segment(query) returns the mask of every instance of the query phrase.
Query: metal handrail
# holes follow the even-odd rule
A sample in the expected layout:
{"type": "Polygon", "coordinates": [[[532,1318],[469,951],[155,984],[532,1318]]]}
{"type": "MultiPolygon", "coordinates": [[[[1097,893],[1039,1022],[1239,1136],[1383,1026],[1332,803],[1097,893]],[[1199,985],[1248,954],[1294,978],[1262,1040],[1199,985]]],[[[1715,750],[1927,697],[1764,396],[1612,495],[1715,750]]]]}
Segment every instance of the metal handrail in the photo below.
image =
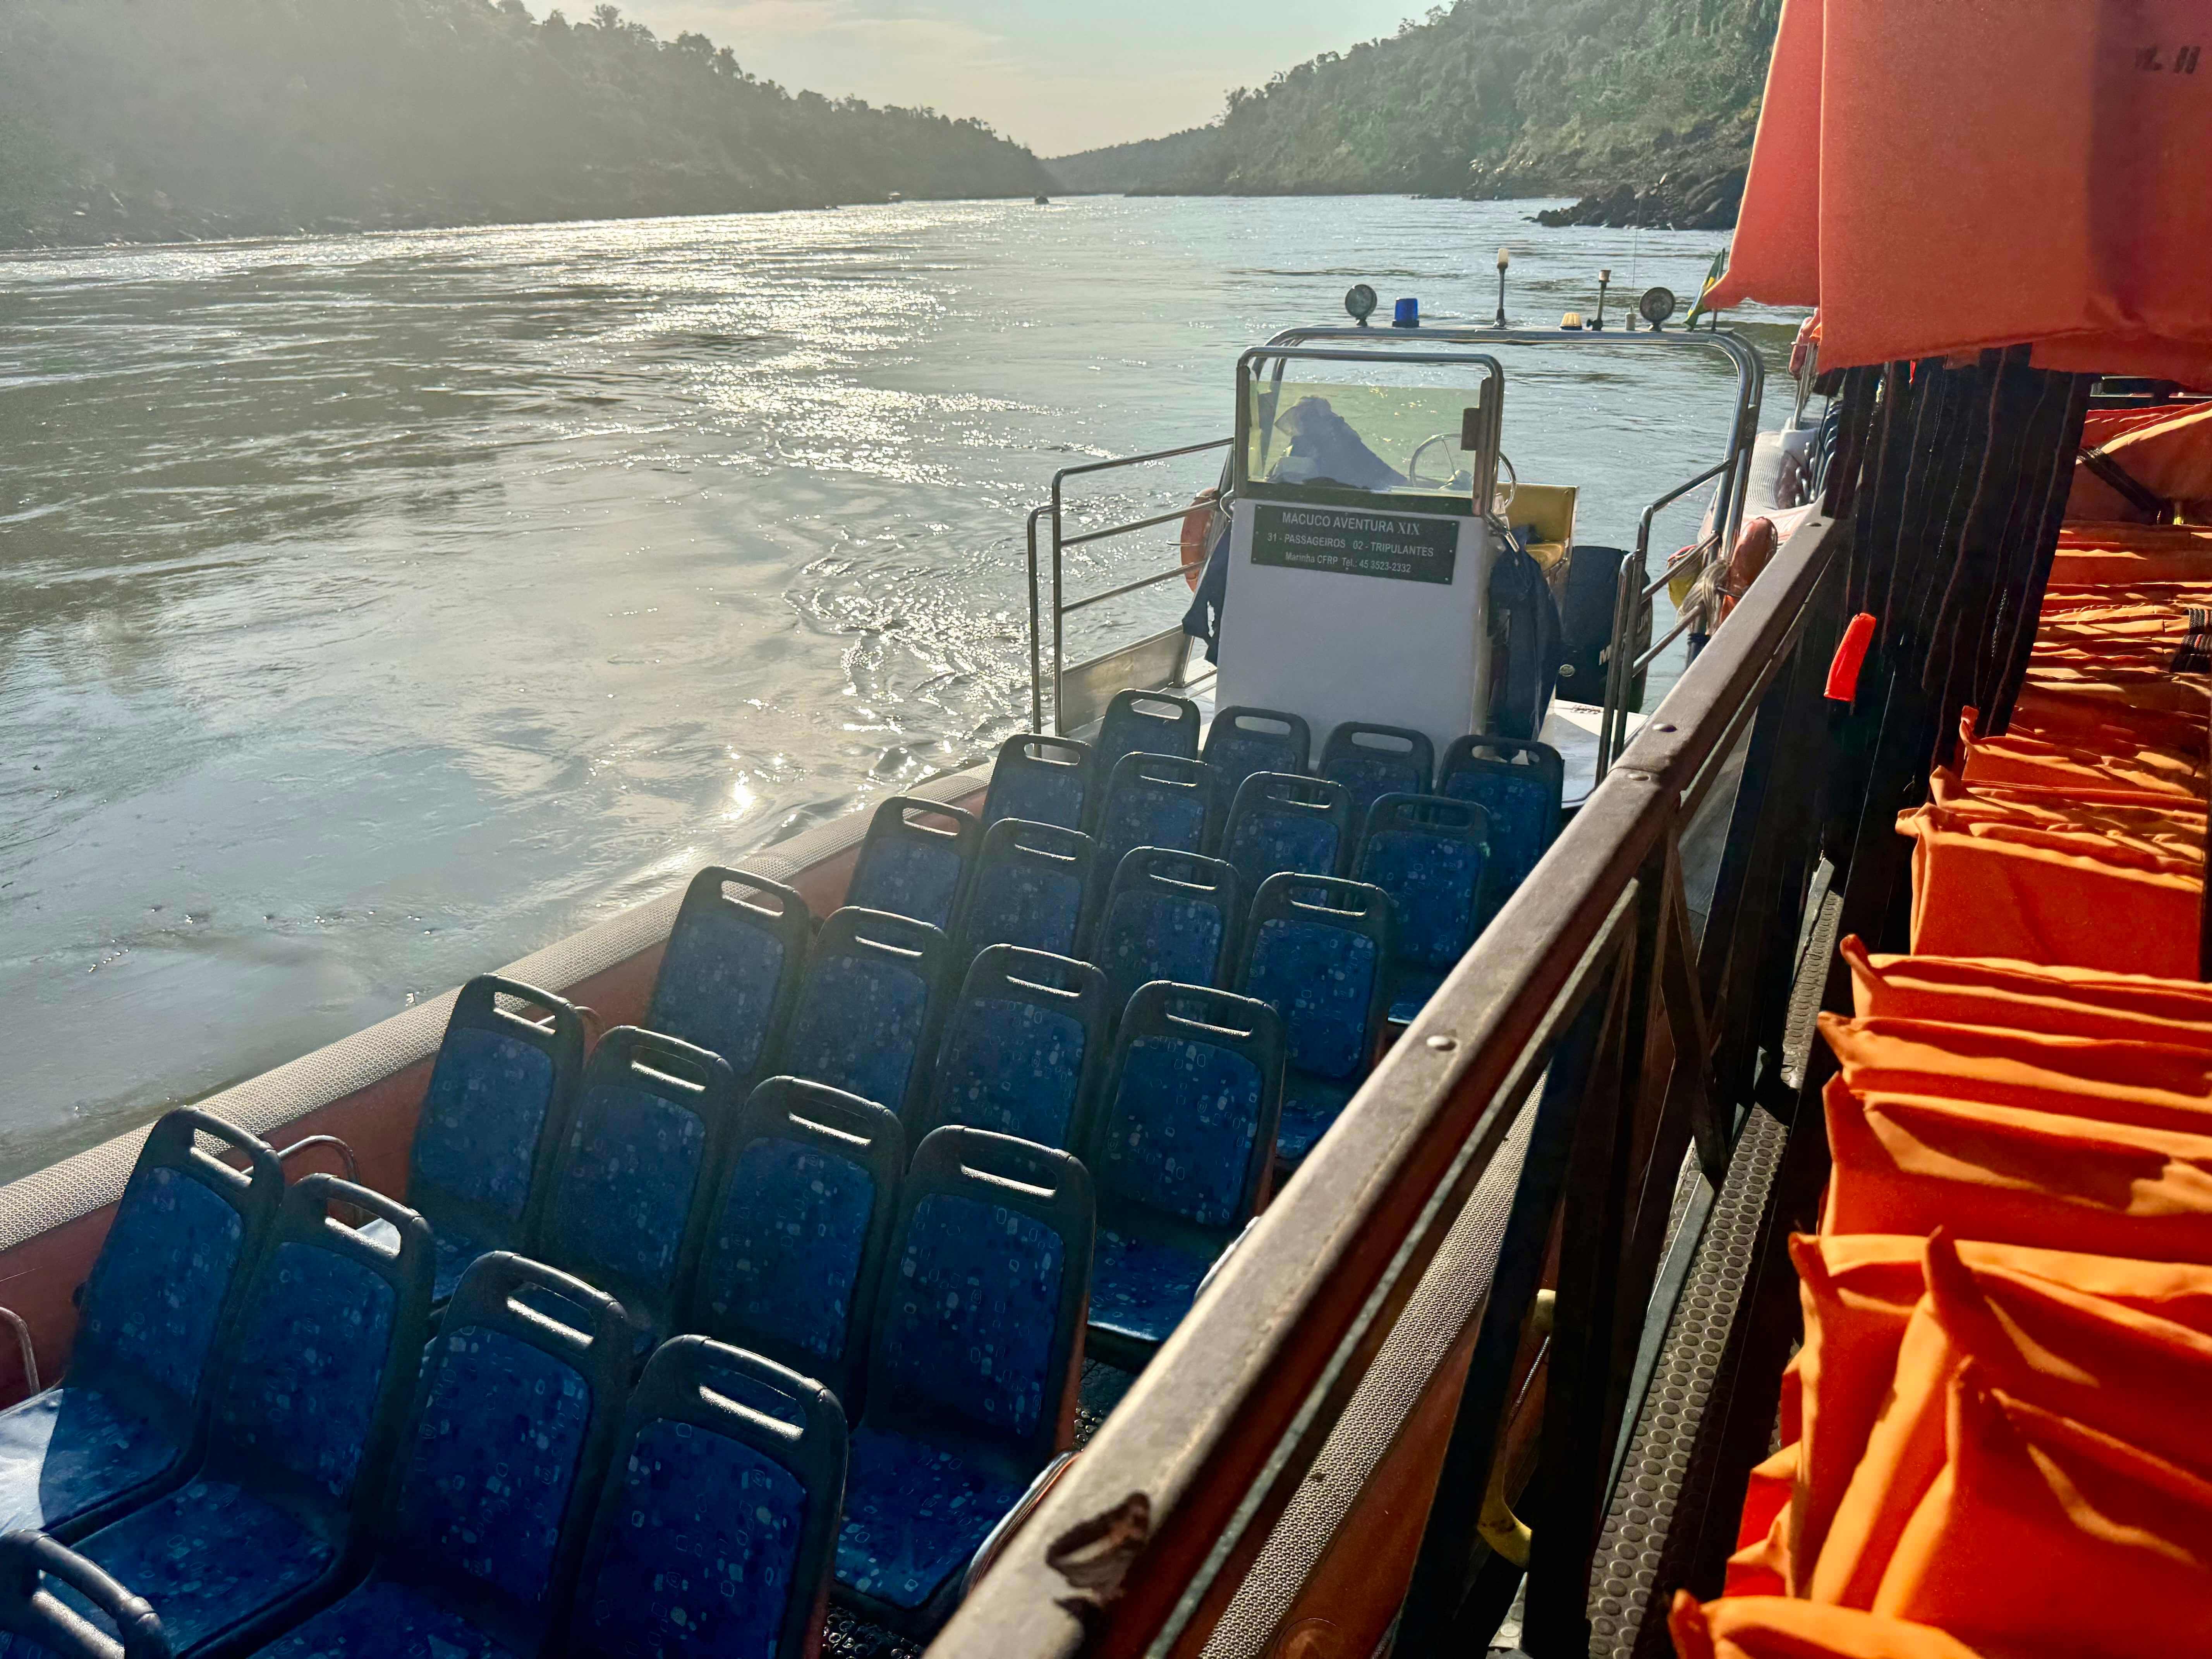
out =
{"type": "Polygon", "coordinates": [[[1050,526],[1050,682],[1053,692],[1052,730],[1062,735],[1061,688],[1066,677],[1064,623],[1066,615],[1162,583],[1181,574],[1180,565],[1098,593],[1070,601],[1065,598],[1063,556],[1066,550],[1154,528],[1186,517],[1189,506],[1070,536],[1064,531],[1066,482],[1106,471],[1163,462],[1230,447],[1234,439],[1222,438],[1124,457],[1111,458],[1060,468],[1052,477],[1048,501],[1030,511],[1026,526],[1026,570],[1030,617],[1032,731],[1045,732],[1043,618],[1039,532],[1042,524],[1050,526]]]}

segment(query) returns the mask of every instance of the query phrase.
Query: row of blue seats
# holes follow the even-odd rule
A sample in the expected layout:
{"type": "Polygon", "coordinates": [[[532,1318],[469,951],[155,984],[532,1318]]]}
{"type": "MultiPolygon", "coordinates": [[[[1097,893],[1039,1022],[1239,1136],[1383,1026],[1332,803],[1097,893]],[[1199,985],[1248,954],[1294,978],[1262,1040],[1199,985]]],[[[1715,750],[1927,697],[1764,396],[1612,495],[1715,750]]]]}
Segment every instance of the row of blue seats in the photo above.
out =
{"type": "MultiPolygon", "coordinates": [[[[441,1303],[478,1255],[503,1249],[538,1258],[618,1296],[653,1333],[698,1332],[759,1352],[822,1380],[858,1413],[880,1255],[909,1155],[934,1126],[821,1080],[776,1075],[740,1097],[720,1057],[661,1034],[624,1026],[608,1032],[579,1070],[580,1014],[552,994],[486,975],[465,986],[452,1012],[411,1147],[407,1203],[429,1220],[435,1253],[434,1297],[441,1303]],[[544,1011],[535,1021],[501,1001],[544,1011]]],[[[1083,966],[1005,948],[978,961],[970,985],[1008,959],[1002,998],[975,994],[961,1006],[938,1101],[943,1123],[1010,1135],[1080,1157],[1091,1174],[1104,1240],[1091,1295],[1097,1348],[1118,1364],[1139,1364],[1186,1312],[1205,1273],[1265,1199],[1285,1097],[1287,1042],[1268,1004],[1209,988],[1152,983],[1133,996],[1109,1048],[1095,996],[1078,1021],[1049,1001],[1062,994],[1019,977],[1026,957],[1047,971],[1083,966]]],[[[395,1243],[390,1224],[377,1222],[370,1236],[395,1243]]]]}
{"type": "Polygon", "coordinates": [[[0,1414],[0,1495],[7,1532],[41,1531],[82,1559],[39,1553],[62,1588],[37,1606],[0,1588],[0,1626],[68,1653],[68,1621],[96,1607],[129,1629],[143,1597],[174,1655],[270,1653],[289,1659],[393,1651],[528,1658],[545,1651],[697,1659],[798,1654],[818,1631],[824,1589],[872,1622],[923,1636],[947,1613],[981,1546],[1070,1442],[1097,1223],[1089,1176],[1076,1158],[1003,1137],[951,1127],[930,1135],[868,1224],[883,1235],[880,1304],[866,1348],[866,1407],[848,1419],[834,1395],[799,1369],[696,1334],[662,1341],[638,1375],[641,1321],[599,1287],[507,1251],[478,1257],[462,1278],[431,1341],[433,1247],[424,1218],[377,1193],[321,1175],[287,1188],[270,1149],[221,1121],[187,1109],[165,1116],[149,1137],[86,1289],[76,1353],[64,1382],[0,1414]],[[376,1213],[392,1243],[331,1218],[339,1201],[376,1213]],[[245,1161],[242,1172],[196,1146],[210,1136],[245,1161]]]}

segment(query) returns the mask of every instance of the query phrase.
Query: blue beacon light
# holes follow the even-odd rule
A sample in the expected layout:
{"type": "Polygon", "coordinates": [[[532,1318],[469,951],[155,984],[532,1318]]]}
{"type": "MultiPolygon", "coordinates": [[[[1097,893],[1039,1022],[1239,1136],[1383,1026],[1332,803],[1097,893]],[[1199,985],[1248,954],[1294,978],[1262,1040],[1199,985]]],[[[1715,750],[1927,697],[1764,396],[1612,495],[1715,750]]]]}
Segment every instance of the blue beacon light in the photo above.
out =
{"type": "Polygon", "coordinates": [[[1419,326],[1419,310],[1418,298],[1407,297],[1398,299],[1395,304],[1392,326],[1399,328],[1413,328],[1419,326]]]}

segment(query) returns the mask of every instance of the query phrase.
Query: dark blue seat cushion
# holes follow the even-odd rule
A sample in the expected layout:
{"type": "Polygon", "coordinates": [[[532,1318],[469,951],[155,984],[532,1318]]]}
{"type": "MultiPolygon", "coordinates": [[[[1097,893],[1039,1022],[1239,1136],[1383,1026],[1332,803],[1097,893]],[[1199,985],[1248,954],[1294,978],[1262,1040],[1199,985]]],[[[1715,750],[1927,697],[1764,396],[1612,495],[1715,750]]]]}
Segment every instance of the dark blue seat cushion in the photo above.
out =
{"type": "Polygon", "coordinates": [[[1191,853],[1200,853],[1204,842],[1208,805],[1200,790],[1124,788],[1108,796],[1096,832],[1096,866],[1100,882],[1109,882],[1121,857],[1136,846],[1151,846],[1191,853]]]}
{"type": "Polygon", "coordinates": [[[1334,874],[1340,839],[1338,825],[1328,817],[1286,811],[1260,811],[1233,821],[1223,857],[1237,868],[1243,892],[1255,894],[1267,877],[1284,871],[1324,875],[1334,874]]]}
{"type": "Polygon", "coordinates": [[[877,1196],[873,1178],[863,1166],[809,1144],[765,1137],[745,1146],[733,1164],[702,1261],[699,1285],[716,1330],[727,1334],[747,1331],[770,1334],[829,1362],[842,1358],[849,1311],[877,1196]]]}
{"type": "Polygon", "coordinates": [[[682,1105],[640,1089],[600,1083],[586,1091],[578,1111],[569,1152],[549,1212],[550,1243],[558,1260],[576,1264],[598,1264],[647,1287],[666,1288],[673,1277],[705,1152],[708,1129],[699,1115],[682,1105]]]}
{"type": "Polygon", "coordinates": [[[915,1054],[923,1037],[927,1013],[927,986],[920,975],[862,956],[835,956],[819,963],[812,971],[788,1034],[782,1064],[790,1074],[847,1091],[896,1111],[902,1109],[915,1054]]]}
{"type": "Polygon", "coordinates": [[[945,928],[950,927],[963,871],[963,860],[948,841],[942,846],[912,838],[886,836],[866,842],[846,897],[847,905],[888,912],[945,928]]]}
{"type": "Polygon", "coordinates": [[[1514,773],[1486,769],[1456,771],[1446,778],[1441,793],[1449,797],[1474,802],[1484,807],[1489,821],[1489,841],[1498,871],[1500,896],[1513,891],[1541,858],[1559,811],[1555,793],[1549,781],[1532,769],[1516,769],[1514,773]]]}
{"type": "Polygon", "coordinates": [[[1423,769],[1406,759],[1355,754],[1339,757],[1328,763],[1324,775],[1344,786],[1352,797],[1356,817],[1363,818],[1375,801],[1383,794],[1394,793],[1425,793],[1429,781],[1423,769]]]}
{"type": "Polygon", "coordinates": [[[210,1188],[174,1169],[155,1166],[133,1185],[121,1206],[86,1287],[78,1342],[144,1371],[184,1401],[196,1397],[228,1290],[240,1265],[245,1226],[238,1212],[210,1188]]]}
{"type": "Polygon", "coordinates": [[[757,1068],[769,1036],[778,989],[786,969],[786,944],[775,933],[725,907],[696,913],[670,939],[653,1000],[651,1029],[706,1048],[724,1059],[741,1079],[757,1068]]]}
{"type": "Polygon", "coordinates": [[[482,1579],[526,1603],[544,1595],[590,1416],[591,1395],[587,1382],[571,1365],[505,1333],[473,1326],[444,1334],[437,1348],[399,1504],[396,1536],[407,1551],[482,1579]]]}
{"type": "Polygon", "coordinates": [[[1085,1064],[1085,1029],[1079,1019],[1032,1002],[1006,998],[978,998],[962,1006],[937,1065],[939,1121],[1010,1134],[1048,1146],[1065,1149],[1085,1064]]]}
{"type": "Polygon", "coordinates": [[[256,1659],[511,1659],[507,1650],[462,1617],[408,1587],[383,1579],[372,1580],[260,1651],[256,1659]]]}
{"type": "Polygon", "coordinates": [[[1298,744],[1285,735],[1225,731],[1217,726],[1210,734],[1205,754],[1206,763],[1212,768],[1216,799],[1219,810],[1225,813],[1233,803],[1237,791],[1246,778],[1256,772],[1304,773],[1307,757],[1298,752],[1298,744]]]}
{"type": "Polygon", "coordinates": [[[1353,1086],[1292,1072],[1286,1073],[1276,1153],[1284,1163],[1294,1164],[1301,1161],[1335,1121],[1354,1091],[1353,1086]]]}
{"type": "Polygon", "coordinates": [[[520,1222],[528,1197],[536,1150],[552,1096],[555,1071],[550,1055],[535,1046],[496,1032],[467,1027],[448,1033],[439,1054],[416,1131],[412,1156],[415,1175],[438,1188],[475,1201],[514,1221],[520,1222]]]}
{"type": "Polygon", "coordinates": [[[1054,763],[1007,765],[1003,759],[994,771],[988,793],[986,827],[1006,817],[1079,830],[1083,826],[1087,778],[1082,767],[1054,763]]]}
{"type": "Polygon", "coordinates": [[[1113,901],[1101,924],[1094,956],[1108,980],[1112,998],[1121,1006],[1140,985],[1157,980],[1204,986],[1215,985],[1219,975],[1225,924],[1222,910],[1214,905],[1182,900],[1171,894],[1139,889],[1126,890],[1113,901]]]}
{"type": "Polygon", "coordinates": [[[1091,1324],[1151,1343],[1164,1340],[1191,1307],[1212,1259],[1101,1228],[1097,1235],[1089,1316],[1091,1324]]]}
{"type": "Polygon", "coordinates": [[[1146,1036],[1132,1041],[1123,1059],[1119,1088],[1097,1152],[1100,1193],[1133,1200],[1212,1228],[1231,1226],[1239,1218],[1247,1171],[1264,1090],[1261,1072],[1243,1055],[1213,1045],[1168,1036],[1146,1036]]]}
{"type": "Polygon", "coordinates": [[[226,1632],[313,1583],[337,1559],[333,1543],[283,1511],[232,1484],[202,1479],[122,1517],[74,1547],[157,1609],[173,1650],[180,1653],[226,1632]]]}
{"type": "Polygon", "coordinates": [[[350,1494],[385,1378],[398,1297],[392,1283],[359,1261],[294,1240],[279,1244],[264,1273],[216,1413],[215,1432],[221,1441],[292,1472],[342,1504],[350,1494]]]}
{"type": "Polygon", "coordinates": [[[183,1457],[185,1447],[91,1387],[64,1386],[46,1391],[0,1413],[0,1532],[52,1528],[168,1473],[183,1457]]]}
{"type": "Polygon", "coordinates": [[[1371,836],[1361,849],[1359,878],[1388,891],[1393,901],[1393,947],[1400,959],[1436,970],[1447,970],[1472,944],[1478,929],[1477,902],[1486,860],[1480,844],[1401,830],[1384,830],[1371,836]]]}
{"type": "Polygon", "coordinates": [[[986,863],[979,871],[969,902],[965,934],[968,945],[977,952],[993,944],[1007,944],[1064,956],[1075,955],[1084,894],[1084,880],[1066,870],[1030,860],[1011,860],[986,863]]]}
{"type": "MultiPolygon", "coordinates": [[[[462,1277],[477,1259],[500,1246],[479,1243],[452,1220],[441,1218],[432,1239],[434,1260],[433,1300],[441,1303],[449,1298],[462,1277]]],[[[387,1220],[374,1219],[360,1229],[362,1235],[388,1251],[397,1252],[401,1243],[398,1229],[387,1220]]]]}
{"type": "Polygon", "coordinates": [[[628,1659],[775,1659],[782,1618],[793,1589],[799,1544],[809,1499],[791,1472],[751,1448],[689,1423],[662,1419],[643,1425],[618,1476],[621,1485],[605,1555],[579,1596],[574,1623],[578,1650],[628,1659]]]}
{"type": "Polygon", "coordinates": [[[1389,1019],[1401,1024],[1409,1024],[1416,1018],[1443,982],[1445,974],[1437,970],[1408,969],[1392,977],[1388,992],[1389,1019]]]}
{"type": "Polygon", "coordinates": [[[1261,923],[1251,954],[1247,994],[1273,1005],[1285,1021],[1291,1067],[1340,1081],[1357,1077],[1368,1065],[1367,1017],[1379,964],[1375,940],[1368,935],[1337,927],[1292,918],[1272,917],[1261,923]]]}
{"type": "Polygon", "coordinates": [[[1046,1400],[1047,1369],[1057,1322],[1066,1249],[1060,1234],[1042,1221],[1018,1210],[951,1194],[931,1194],[915,1206],[904,1237],[902,1252],[884,1287],[877,1317],[886,1328],[880,1355],[889,1390],[906,1409],[932,1411],[983,1433],[1027,1436],[1058,1400],[1046,1400]]]}
{"type": "Polygon", "coordinates": [[[1021,1498],[1024,1488],[969,1467],[954,1454],[908,1437],[863,1427],[851,1438],[843,1517],[836,1549],[836,1577],[848,1587],[903,1608],[919,1607],[953,1574],[963,1571],[994,1525],[1021,1498]]]}

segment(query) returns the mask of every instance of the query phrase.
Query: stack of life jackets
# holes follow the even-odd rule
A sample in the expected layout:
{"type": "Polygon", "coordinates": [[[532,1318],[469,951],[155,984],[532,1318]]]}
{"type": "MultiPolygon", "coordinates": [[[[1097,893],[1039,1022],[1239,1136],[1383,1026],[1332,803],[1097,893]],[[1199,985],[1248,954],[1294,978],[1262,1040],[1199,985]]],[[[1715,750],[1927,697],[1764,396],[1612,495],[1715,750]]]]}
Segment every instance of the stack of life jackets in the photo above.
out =
{"type": "Polygon", "coordinates": [[[2212,635],[2212,535],[2183,527],[2084,523],[2067,528],[2011,732],[1962,744],[1957,765],[1935,774],[1929,804],[1899,822],[1914,843],[1911,954],[1884,957],[1843,941],[1855,988],[1853,1017],[1824,1016],[1821,1032],[1841,1066],[1823,1097],[1832,1168],[1818,1233],[1793,1239],[1805,1338],[1784,1378],[1777,1454],[1754,1473],[1722,1598],[1676,1597],[1669,1628],[1681,1659],[2139,1659],[2212,1651],[2212,988],[2197,977],[2204,865],[2208,678],[2198,635],[2212,635]]]}

